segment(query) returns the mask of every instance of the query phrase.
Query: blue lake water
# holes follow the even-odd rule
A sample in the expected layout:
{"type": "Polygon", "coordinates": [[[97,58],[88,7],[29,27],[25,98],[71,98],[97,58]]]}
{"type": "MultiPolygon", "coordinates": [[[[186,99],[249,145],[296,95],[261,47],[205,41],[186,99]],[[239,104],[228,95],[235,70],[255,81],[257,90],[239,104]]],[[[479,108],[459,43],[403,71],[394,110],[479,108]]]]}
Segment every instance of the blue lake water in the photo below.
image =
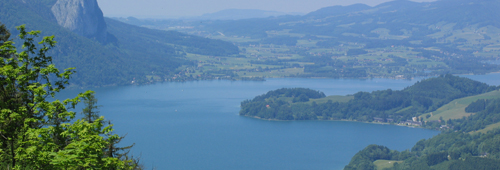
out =
{"type": "MultiPolygon", "coordinates": [[[[377,79],[365,80],[333,79],[294,79],[270,79],[264,82],[238,81],[200,81],[180,83],[167,83],[143,86],[125,86],[93,89],[99,101],[101,114],[113,122],[117,135],[129,134],[121,143],[126,144],[137,143],[132,151],[136,155],[140,155],[144,164],[149,168],[154,167],[158,169],[264,169],[315,169],[320,170],[327,169],[340,170],[348,163],[353,155],[370,144],[385,145],[392,149],[401,150],[410,149],[417,141],[437,135],[437,131],[415,128],[354,122],[330,121],[267,121],[238,116],[240,101],[283,87],[304,87],[322,91],[327,95],[344,95],[364,91],[384,90],[389,88],[399,90],[411,85],[421,79],[407,80],[377,79]]],[[[477,76],[469,76],[469,78],[482,80],[498,86],[499,74],[490,74],[485,77],[477,76]]],[[[79,90],[65,90],[58,98],[73,97],[79,90]]]]}

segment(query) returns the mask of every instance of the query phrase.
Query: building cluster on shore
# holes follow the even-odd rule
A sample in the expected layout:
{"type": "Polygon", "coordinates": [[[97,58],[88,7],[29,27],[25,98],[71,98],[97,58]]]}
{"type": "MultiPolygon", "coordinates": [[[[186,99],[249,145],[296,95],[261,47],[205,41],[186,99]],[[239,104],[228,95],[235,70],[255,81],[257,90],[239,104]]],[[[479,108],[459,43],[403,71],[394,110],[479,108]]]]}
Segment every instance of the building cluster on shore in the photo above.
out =
{"type": "MultiPolygon", "coordinates": [[[[417,117],[413,117],[412,120],[401,121],[397,124],[399,125],[412,126],[422,126],[422,122],[420,120],[419,122],[417,117]]],[[[378,117],[374,117],[374,122],[387,123],[394,123],[394,119],[388,118],[386,119],[378,117]]]]}
{"type": "MultiPolygon", "coordinates": [[[[453,126],[445,125],[442,124],[443,122],[440,120],[421,121],[419,121],[418,117],[413,117],[411,120],[401,121],[396,125],[405,126],[414,126],[421,127],[425,124],[432,123],[436,123],[441,124],[438,129],[451,129],[455,128],[453,126]]],[[[394,120],[395,119],[388,118],[386,119],[378,117],[374,117],[373,119],[374,121],[372,122],[385,123],[395,123],[394,120]]]]}

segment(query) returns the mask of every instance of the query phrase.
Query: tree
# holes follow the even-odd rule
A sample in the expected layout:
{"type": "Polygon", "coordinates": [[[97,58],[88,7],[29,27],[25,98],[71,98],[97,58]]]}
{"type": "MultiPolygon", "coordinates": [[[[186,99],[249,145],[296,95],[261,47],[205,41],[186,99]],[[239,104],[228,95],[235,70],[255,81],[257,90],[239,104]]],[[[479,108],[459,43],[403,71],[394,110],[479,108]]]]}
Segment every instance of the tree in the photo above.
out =
{"type": "Polygon", "coordinates": [[[78,94],[75,98],[63,100],[47,101],[48,97],[55,97],[56,93],[65,88],[71,75],[75,72],[72,67],[61,72],[52,63],[52,58],[46,53],[55,46],[54,36],[45,37],[37,44],[33,42],[41,31],[26,31],[24,26],[16,27],[20,31],[19,38],[23,41],[22,50],[19,54],[12,41],[8,41],[8,34],[4,29],[0,29],[0,36],[3,37],[0,50],[0,165],[4,165],[11,169],[124,169],[132,161],[128,160],[123,161],[117,158],[104,156],[104,149],[111,141],[121,138],[117,135],[110,135],[113,130],[111,124],[106,126],[103,123],[104,117],[100,117],[91,122],[81,119],[75,120],[75,112],[67,110],[74,108],[83,99],[87,99],[92,95],[92,91],[78,94]]]}
{"type": "Polygon", "coordinates": [[[87,121],[91,123],[95,121],[95,120],[99,118],[99,113],[98,108],[101,106],[97,105],[97,103],[98,100],[95,97],[94,93],[89,94],[91,95],[85,97],[84,101],[85,105],[84,110],[83,108],[82,113],[87,121]]]}
{"type": "MultiPolygon", "coordinates": [[[[104,149],[103,147],[104,157],[117,158],[126,162],[128,166],[134,169],[142,169],[142,167],[139,163],[139,158],[134,158],[129,156],[130,149],[135,145],[135,143],[129,146],[121,147],[118,146],[122,139],[124,139],[126,135],[116,138],[111,133],[106,135],[109,140],[104,149]]],[[[81,113],[84,115],[84,119],[88,122],[92,123],[99,119],[100,117],[98,108],[99,110],[100,105],[97,105],[97,98],[95,97],[95,93],[92,92],[87,96],[84,97],[84,101],[85,107],[83,108],[81,113]]],[[[111,121],[107,121],[107,125],[112,125],[111,121]]],[[[103,122],[101,119],[101,123],[103,122]]]]}
{"type": "MultiPolygon", "coordinates": [[[[135,144],[135,143],[129,146],[121,147],[118,146],[122,139],[124,139],[126,135],[125,135],[118,138],[112,138],[104,149],[105,157],[116,158],[117,158],[126,162],[126,166],[130,167],[131,169],[135,169],[139,170],[144,168],[142,164],[140,164],[140,158],[135,158],[129,154],[130,150],[135,144]]],[[[107,124],[111,124],[110,120],[107,124]]]]}
{"type": "Polygon", "coordinates": [[[0,45],[3,45],[3,43],[9,40],[10,36],[10,32],[6,29],[5,25],[4,25],[0,23],[0,45]]]}

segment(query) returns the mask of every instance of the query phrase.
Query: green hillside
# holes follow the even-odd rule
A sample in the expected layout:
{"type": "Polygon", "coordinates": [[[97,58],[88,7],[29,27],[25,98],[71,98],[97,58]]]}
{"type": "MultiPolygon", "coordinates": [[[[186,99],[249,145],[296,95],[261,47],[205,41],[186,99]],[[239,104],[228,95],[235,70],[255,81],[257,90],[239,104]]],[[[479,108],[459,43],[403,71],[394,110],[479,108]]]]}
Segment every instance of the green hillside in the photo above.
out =
{"type": "Polygon", "coordinates": [[[494,91],[478,95],[467,97],[462,98],[454,100],[449,103],[445,105],[444,105],[435,111],[431,113],[428,113],[421,116],[425,118],[428,114],[430,117],[423,120],[439,120],[441,117],[443,120],[454,119],[460,119],[465,116],[467,117],[471,115],[473,113],[466,113],[465,108],[471,104],[471,103],[480,99],[493,99],[500,98],[500,91],[496,90],[494,91]]]}

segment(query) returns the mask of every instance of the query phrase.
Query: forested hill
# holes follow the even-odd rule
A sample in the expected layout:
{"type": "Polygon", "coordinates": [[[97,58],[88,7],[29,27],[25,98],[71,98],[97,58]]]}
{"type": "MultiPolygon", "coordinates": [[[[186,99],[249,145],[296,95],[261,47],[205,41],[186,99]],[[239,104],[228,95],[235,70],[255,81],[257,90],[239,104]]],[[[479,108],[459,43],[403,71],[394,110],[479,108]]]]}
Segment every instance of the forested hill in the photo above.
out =
{"type": "Polygon", "coordinates": [[[190,53],[213,56],[225,56],[234,55],[239,53],[238,47],[229,42],[205,38],[186,34],[174,31],[164,31],[145,28],[131,25],[109,18],[105,18],[108,27],[108,31],[118,39],[118,46],[126,50],[133,50],[142,53],[150,53],[155,51],[164,47],[174,47],[179,51],[190,53]],[[131,43],[135,41],[142,41],[146,44],[131,43]]]}
{"type": "Polygon", "coordinates": [[[455,99],[487,92],[497,89],[497,87],[489,85],[466,78],[449,75],[445,75],[434,78],[431,78],[418,82],[413,85],[402,90],[383,90],[371,92],[359,92],[351,96],[351,100],[345,101],[336,100],[336,98],[325,98],[323,93],[308,89],[282,89],[269,92],[264,95],[258,96],[251,100],[242,101],[241,106],[240,115],[245,116],[256,117],[264,119],[283,120],[341,120],[370,121],[397,122],[410,120],[414,117],[418,117],[424,113],[432,112],[441,106],[455,99]]]}
{"type": "Polygon", "coordinates": [[[428,139],[423,139],[415,144],[411,149],[400,152],[395,150],[391,150],[385,146],[371,145],[358,152],[343,170],[376,170],[374,169],[393,170],[427,169],[436,170],[489,170],[500,169],[500,100],[497,95],[497,99],[492,99],[488,100],[480,99],[470,104],[465,110],[468,112],[475,113],[468,117],[464,117],[460,119],[450,119],[445,122],[440,122],[443,132],[435,137],[428,139]]]}
{"type": "Polygon", "coordinates": [[[190,53],[214,56],[226,56],[238,54],[238,48],[231,43],[218,40],[213,40],[172,31],[168,32],[137,27],[106,18],[107,30],[106,41],[102,42],[78,34],[60,26],[51,10],[57,0],[1,0],[0,5],[0,21],[13,33],[19,32],[14,28],[25,23],[28,30],[36,29],[41,31],[43,36],[55,35],[55,39],[59,44],[50,54],[53,58],[53,62],[60,68],[76,67],[77,72],[71,81],[73,86],[98,86],[121,85],[133,83],[147,83],[155,81],[162,81],[175,74],[177,69],[183,65],[195,65],[185,58],[186,53],[190,53]]]}

